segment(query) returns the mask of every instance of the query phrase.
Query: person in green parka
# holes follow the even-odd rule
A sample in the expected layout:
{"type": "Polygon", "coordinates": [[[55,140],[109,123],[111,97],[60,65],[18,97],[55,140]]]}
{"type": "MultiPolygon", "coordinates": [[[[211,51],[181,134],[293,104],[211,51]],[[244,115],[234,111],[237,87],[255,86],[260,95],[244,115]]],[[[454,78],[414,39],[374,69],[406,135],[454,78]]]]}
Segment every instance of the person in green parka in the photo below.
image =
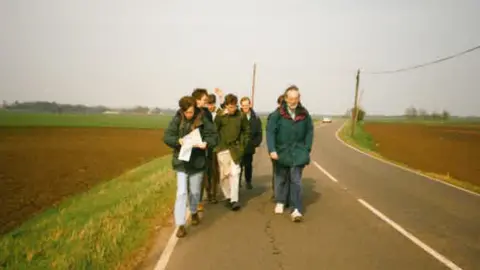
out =
{"type": "Polygon", "coordinates": [[[177,237],[184,237],[187,233],[185,229],[187,200],[188,199],[191,216],[192,225],[198,225],[200,221],[197,211],[197,207],[200,200],[200,194],[203,175],[206,168],[206,149],[217,145],[218,136],[213,123],[205,118],[204,111],[196,107],[196,102],[194,98],[190,96],[185,96],[180,99],[179,104],[179,109],[170,122],[164,134],[164,143],[173,149],[172,166],[176,172],[177,178],[177,189],[174,213],[175,222],[178,227],[177,232],[177,237]],[[193,146],[189,161],[184,161],[179,159],[179,152],[184,142],[182,138],[197,128],[199,129],[203,142],[193,146]]]}
{"type": "Polygon", "coordinates": [[[278,110],[274,111],[270,116],[267,127],[267,143],[270,156],[275,162],[275,199],[277,203],[275,209],[275,213],[279,214],[283,213],[287,198],[287,190],[286,185],[290,186],[290,199],[293,209],[291,216],[293,221],[297,222],[302,220],[302,216],[303,208],[301,200],[302,192],[302,175],[304,167],[310,163],[310,157],[313,141],[314,131],[312,118],[307,110],[300,102],[300,93],[298,87],[294,86],[290,86],[285,92],[285,100],[278,110]],[[288,180],[287,174],[290,176],[288,180]]]}
{"type": "Polygon", "coordinates": [[[216,153],[219,167],[219,179],[221,188],[227,201],[227,205],[231,210],[235,211],[240,209],[239,196],[239,190],[240,164],[244,154],[245,147],[250,140],[251,134],[249,122],[245,114],[242,114],[238,107],[238,97],[232,94],[227,94],[225,98],[224,106],[225,108],[224,112],[219,115],[217,114],[215,118],[215,122],[219,138],[218,144],[214,151],[216,153]]]}

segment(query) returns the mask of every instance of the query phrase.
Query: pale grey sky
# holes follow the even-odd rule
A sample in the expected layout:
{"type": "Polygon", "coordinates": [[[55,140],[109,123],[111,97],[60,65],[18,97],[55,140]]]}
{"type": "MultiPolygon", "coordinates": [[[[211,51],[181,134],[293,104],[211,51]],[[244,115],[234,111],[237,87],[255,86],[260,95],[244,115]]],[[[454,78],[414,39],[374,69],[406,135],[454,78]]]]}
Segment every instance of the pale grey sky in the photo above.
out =
{"type": "MultiPolygon", "coordinates": [[[[169,1],[84,0],[52,1],[0,0],[0,99],[11,101],[41,100],[94,105],[121,106],[145,105],[176,108],[177,100],[183,95],[190,94],[194,87],[214,88],[218,87],[241,96],[250,94],[253,61],[257,61],[257,81],[256,110],[269,111],[274,107],[277,96],[292,82],[301,88],[303,102],[311,112],[325,114],[344,113],[353,101],[356,68],[373,71],[400,68],[417,64],[464,50],[480,44],[480,0],[368,0],[251,1],[169,1]]],[[[361,89],[365,89],[362,103],[369,114],[398,114],[411,105],[439,111],[445,108],[458,115],[480,115],[480,50],[434,66],[395,75],[362,75],[361,89]]]]}

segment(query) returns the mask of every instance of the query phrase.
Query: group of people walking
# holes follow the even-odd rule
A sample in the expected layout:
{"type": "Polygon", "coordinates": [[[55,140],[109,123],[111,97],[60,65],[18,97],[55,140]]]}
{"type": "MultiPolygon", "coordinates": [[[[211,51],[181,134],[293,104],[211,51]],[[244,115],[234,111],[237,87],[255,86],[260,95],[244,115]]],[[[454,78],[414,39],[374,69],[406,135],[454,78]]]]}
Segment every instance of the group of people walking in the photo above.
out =
{"type": "MultiPolygon", "coordinates": [[[[224,95],[220,89],[215,89],[214,93],[209,94],[207,90],[199,88],[194,90],[191,96],[183,96],[178,103],[178,110],[171,120],[164,134],[164,143],[173,149],[172,165],[177,177],[177,192],[174,213],[175,223],[177,227],[177,237],[183,237],[187,234],[186,225],[187,203],[191,214],[191,224],[195,226],[201,222],[198,212],[203,211],[203,201],[205,193],[207,201],[213,204],[217,203],[217,191],[219,186],[223,194],[225,205],[233,211],[238,211],[241,207],[239,195],[241,184],[241,175],[245,174],[245,188],[252,189],[253,170],[252,165],[255,152],[262,142],[263,134],[262,121],[252,108],[251,100],[246,96],[239,100],[235,94],[224,95]],[[184,144],[184,137],[196,129],[200,132],[202,142],[193,146],[188,162],[179,158],[180,150],[184,144]],[[219,100],[217,107],[217,95],[219,100]]],[[[303,209],[301,200],[302,192],[301,180],[304,167],[310,163],[310,155],[313,139],[313,123],[310,115],[300,102],[300,92],[296,86],[291,86],[277,99],[278,107],[267,117],[266,139],[272,166],[272,184],[273,198],[276,203],[274,212],[281,215],[288,206],[292,207],[291,219],[296,222],[302,220],[303,209]]]]}

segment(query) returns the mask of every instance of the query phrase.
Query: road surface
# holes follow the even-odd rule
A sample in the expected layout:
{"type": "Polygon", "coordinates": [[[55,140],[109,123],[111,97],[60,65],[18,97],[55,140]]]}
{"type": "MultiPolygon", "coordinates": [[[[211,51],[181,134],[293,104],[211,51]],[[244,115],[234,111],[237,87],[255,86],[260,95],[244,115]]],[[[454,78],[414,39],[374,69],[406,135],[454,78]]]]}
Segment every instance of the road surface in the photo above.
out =
{"type": "Polygon", "coordinates": [[[190,269],[202,270],[209,269],[246,269],[250,270],[281,269],[480,269],[480,197],[425,178],[381,162],[348,148],[336,139],[335,133],[342,123],[334,123],[316,127],[312,164],[304,170],[304,202],[306,206],[304,223],[291,223],[288,213],[277,215],[273,214],[274,204],[270,201],[271,189],[271,166],[265,147],[258,149],[254,163],[254,190],[241,189],[242,211],[232,213],[221,204],[207,206],[200,226],[190,229],[187,237],[178,241],[165,269],[171,270],[190,269]]]}

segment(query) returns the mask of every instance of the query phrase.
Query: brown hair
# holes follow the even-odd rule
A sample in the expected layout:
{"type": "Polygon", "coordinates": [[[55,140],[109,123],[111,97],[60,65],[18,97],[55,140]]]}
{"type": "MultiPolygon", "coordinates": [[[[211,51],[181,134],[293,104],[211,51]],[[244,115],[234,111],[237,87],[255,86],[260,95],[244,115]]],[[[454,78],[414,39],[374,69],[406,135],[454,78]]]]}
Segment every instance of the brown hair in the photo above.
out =
{"type": "Polygon", "coordinates": [[[216,102],[216,98],[215,94],[212,94],[208,95],[208,103],[211,104],[215,104],[216,102]]]}
{"type": "MultiPolygon", "coordinates": [[[[196,103],[195,99],[191,96],[183,96],[179,101],[179,107],[181,111],[182,111],[181,116],[180,126],[182,126],[185,120],[185,116],[184,116],[183,112],[187,111],[190,107],[194,107],[194,112],[195,114],[196,107],[196,103]]],[[[191,130],[193,130],[199,126],[200,126],[202,118],[203,118],[203,112],[201,109],[200,111],[195,118],[193,123],[191,126],[191,130]]]]}
{"type": "Polygon", "coordinates": [[[208,95],[208,91],[206,89],[202,88],[196,88],[192,93],[192,97],[196,100],[201,100],[204,95],[208,95]]]}
{"type": "Polygon", "coordinates": [[[245,101],[249,101],[247,102],[251,103],[251,101],[249,97],[242,97],[240,101],[240,103],[244,102],[245,101]]]}
{"type": "Polygon", "coordinates": [[[237,105],[238,101],[237,95],[236,97],[234,94],[229,94],[225,96],[225,105],[237,105]]]}
{"type": "Polygon", "coordinates": [[[285,95],[280,95],[277,99],[277,104],[279,105],[284,101],[285,95]]]}
{"type": "Polygon", "coordinates": [[[187,111],[190,107],[194,107],[195,109],[196,103],[196,102],[194,98],[190,96],[185,96],[181,98],[178,103],[180,110],[183,112],[187,111]]]}

